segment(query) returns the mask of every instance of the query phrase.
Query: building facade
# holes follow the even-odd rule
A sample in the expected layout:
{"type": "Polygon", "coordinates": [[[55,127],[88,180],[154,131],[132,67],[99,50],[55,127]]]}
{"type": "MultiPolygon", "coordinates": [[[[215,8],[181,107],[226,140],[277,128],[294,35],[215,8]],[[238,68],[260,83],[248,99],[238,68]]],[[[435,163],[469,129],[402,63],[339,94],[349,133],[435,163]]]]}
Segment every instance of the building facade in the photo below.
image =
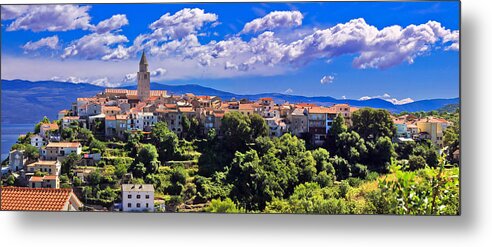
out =
{"type": "Polygon", "coordinates": [[[121,189],[122,193],[122,211],[127,212],[145,212],[143,211],[154,212],[154,188],[152,184],[123,184],[121,189]]]}

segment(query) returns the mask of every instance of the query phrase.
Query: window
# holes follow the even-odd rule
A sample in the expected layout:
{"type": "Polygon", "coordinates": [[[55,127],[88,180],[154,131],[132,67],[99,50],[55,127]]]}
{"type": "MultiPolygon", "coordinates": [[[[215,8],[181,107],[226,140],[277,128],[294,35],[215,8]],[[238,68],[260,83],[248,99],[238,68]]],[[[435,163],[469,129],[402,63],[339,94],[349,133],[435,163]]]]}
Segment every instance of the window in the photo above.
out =
{"type": "Polygon", "coordinates": [[[133,196],[129,194],[128,197],[128,199],[131,199],[132,197],[133,196]]]}
{"type": "Polygon", "coordinates": [[[139,198],[142,196],[138,195],[136,197],[137,199],[141,199],[139,198]]]}
{"type": "Polygon", "coordinates": [[[140,208],[141,204],[139,203],[137,203],[136,206],[138,208],[140,208]]]}
{"type": "Polygon", "coordinates": [[[147,202],[146,204],[146,208],[149,208],[149,204],[147,202]]]}
{"type": "Polygon", "coordinates": [[[146,195],[145,198],[148,199],[151,197],[148,195],[146,195]]]}
{"type": "Polygon", "coordinates": [[[133,204],[129,203],[126,205],[131,208],[133,206],[131,205],[133,204]]]}

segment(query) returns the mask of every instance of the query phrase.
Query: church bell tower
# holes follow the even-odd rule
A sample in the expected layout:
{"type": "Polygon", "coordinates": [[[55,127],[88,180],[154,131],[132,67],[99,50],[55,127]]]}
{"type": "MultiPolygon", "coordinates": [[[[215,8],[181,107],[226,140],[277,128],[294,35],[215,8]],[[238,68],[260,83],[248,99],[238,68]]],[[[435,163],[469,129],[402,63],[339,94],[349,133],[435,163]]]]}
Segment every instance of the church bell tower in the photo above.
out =
{"type": "Polygon", "coordinates": [[[150,73],[148,70],[148,63],[145,55],[145,51],[143,51],[140,61],[139,66],[139,71],[137,74],[138,81],[137,90],[138,97],[140,101],[144,101],[150,98],[150,73]]]}

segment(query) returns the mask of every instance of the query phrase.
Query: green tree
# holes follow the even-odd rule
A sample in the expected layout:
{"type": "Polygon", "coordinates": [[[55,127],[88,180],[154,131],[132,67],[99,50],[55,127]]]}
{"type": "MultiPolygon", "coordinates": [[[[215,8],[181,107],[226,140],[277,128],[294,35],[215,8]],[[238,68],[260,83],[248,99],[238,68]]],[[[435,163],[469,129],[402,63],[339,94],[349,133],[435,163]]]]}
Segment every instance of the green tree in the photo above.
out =
{"type": "Polygon", "coordinates": [[[222,120],[222,124],[221,129],[224,135],[224,140],[228,145],[226,146],[229,151],[233,153],[237,151],[243,152],[247,150],[247,144],[252,142],[252,138],[251,119],[244,115],[239,112],[227,112],[222,120]]]}
{"type": "Polygon", "coordinates": [[[15,178],[12,174],[8,176],[6,182],[7,185],[9,186],[13,186],[15,183],[15,178]]]}
{"type": "Polygon", "coordinates": [[[389,137],[390,139],[395,135],[396,131],[396,127],[395,127],[390,114],[387,110],[379,109],[367,108],[363,108],[356,111],[352,114],[352,129],[358,133],[363,139],[368,140],[376,140],[380,137],[389,137]]]}
{"type": "Polygon", "coordinates": [[[420,156],[412,155],[410,155],[408,162],[409,169],[413,171],[414,170],[422,169],[425,168],[426,164],[426,162],[424,158],[420,156]]]}
{"type": "Polygon", "coordinates": [[[269,136],[269,128],[264,119],[259,115],[255,113],[249,116],[251,125],[250,123],[252,133],[251,134],[253,139],[255,139],[262,136],[269,136]]]}
{"type": "Polygon", "coordinates": [[[74,167],[81,161],[81,156],[75,153],[70,153],[61,163],[61,174],[64,174],[71,178],[73,176],[72,169],[74,167]]]}
{"type": "Polygon", "coordinates": [[[153,173],[157,171],[159,165],[158,161],[159,155],[155,146],[151,144],[143,144],[139,150],[136,157],[135,158],[134,163],[135,165],[139,163],[141,163],[145,165],[146,170],[146,174],[153,173]]]}
{"type": "Polygon", "coordinates": [[[61,132],[61,137],[63,140],[71,142],[72,141],[75,139],[76,134],[73,128],[63,128],[61,132]]]}
{"type": "Polygon", "coordinates": [[[89,173],[87,177],[87,181],[89,185],[94,186],[99,185],[101,182],[101,174],[97,171],[93,171],[89,173]]]}
{"type": "Polygon", "coordinates": [[[272,188],[270,183],[274,183],[274,180],[270,178],[265,170],[263,170],[260,164],[260,160],[255,150],[251,150],[245,153],[236,152],[235,158],[233,159],[232,166],[228,174],[228,180],[233,186],[229,196],[247,210],[263,210],[267,202],[271,200],[275,194],[272,188]]]}
{"type": "Polygon", "coordinates": [[[82,185],[82,180],[78,177],[74,177],[73,180],[73,185],[76,187],[78,187],[82,185]]]}
{"type": "Polygon", "coordinates": [[[349,163],[354,164],[360,162],[367,156],[368,151],[364,141],[357,132],[352,131],[346,132],[341,133],[337,138],[336,136],[335,145],[335,149],[333,153],[347,160],[349,163]]]}
{"type": "Polygon", "coordinates": [[[391,165],[391,159],[396,156],[394,149],[393,143],[389,137],[385,136],[386,137],[379,137],[373,146],[372,143],[368,143],[370,156],[367,160],[368,168],[372,171],[376,171],[381,173],[385,173],[389,171],[390,163],[391,165]]]}
{"type": "Polygon", "coordinates": [[[336,178],[336,179],[340,181],[348,178],[352,175],[351,172],[351,166],[348,161],[341,157],[336,156],[333,158],[331,158],[330,163],[332,163],[335,170],[336,178]]]}
{"type": "Polygon", "coordinates": [[[322,148],[318,148],[318,149],[312,151],[312,155],[316,162],[316,168],[318,172],[326,171],[326,174],[330,174],[334,175],[335,171],[333,166],[330,162],[330,154],[326,149],[322,148]]]}
{"type": "Polygon", "coordinates": [[[210,204],[205,210],[206,212],[221,213],[243,213],[246,211],[245,210],[237,206],[230,198],[226,198],[225,200],[217,199],[213,199],[210,204]]]}
{"type": "Polygon", "coordinates": [[[337,148],[336,147],[336,141],[341,134],[346,133],[348,129],[344,119],[342,115],[338,114],[334,120],[331,127],[328,132],[326,138],[324,146],[325,146],[328,151],[332,152],[336,152],[337,148]]]}
{"type": "Polygon", "coordinates": [[[186,183],[186,180],[188,175],[186,171],[183,167],[179,166],[174,168],[173,169],[170,175],[170,183],[171,183],[167,190],[170,195],[180,195],[183,191],[185,187],[186,183]]]}
{"type": "Polygon", "coordinates": [[[160,161],[163,165],[167,161],[174,159],[178,151],[177,149],[179,141],[178,137],[175,133],[168,129],[166,122],[159,122],[152,128],[151,139],[152,143],[154,144],[158,151],[160,161]]]}

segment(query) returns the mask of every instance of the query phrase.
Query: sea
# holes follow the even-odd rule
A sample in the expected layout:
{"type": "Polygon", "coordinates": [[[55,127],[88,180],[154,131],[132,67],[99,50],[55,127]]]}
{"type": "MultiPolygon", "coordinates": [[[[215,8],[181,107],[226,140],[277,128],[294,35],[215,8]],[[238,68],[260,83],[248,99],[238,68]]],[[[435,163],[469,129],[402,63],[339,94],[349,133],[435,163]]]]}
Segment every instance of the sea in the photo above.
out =
{"type": "Polygon", "coordinates": [[[24,134],[28,132],[33,132],[34,130],[35,123],[29,124],[18,124],[2,123],[1,126],[1,161],[5,160],[8,156],[9,155],[9,151],[12,145],[15,144],[18,139],[19,135],[24,134]]]}

